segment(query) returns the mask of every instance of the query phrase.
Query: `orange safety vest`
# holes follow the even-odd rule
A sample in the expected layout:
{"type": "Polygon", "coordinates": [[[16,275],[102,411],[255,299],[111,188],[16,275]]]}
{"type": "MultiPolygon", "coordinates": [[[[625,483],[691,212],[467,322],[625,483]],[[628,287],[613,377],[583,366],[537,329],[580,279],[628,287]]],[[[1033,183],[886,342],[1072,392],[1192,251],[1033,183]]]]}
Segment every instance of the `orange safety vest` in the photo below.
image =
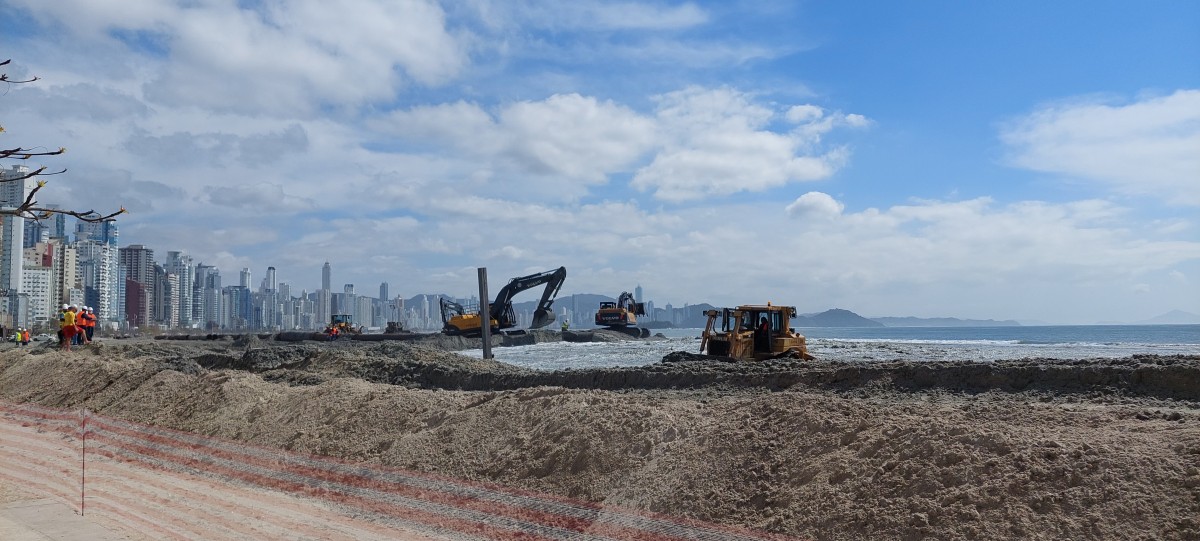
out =
{"type": "Polygon", "coordinates": [[[85,315],[84,323],[86,327],[94,327],[96,322],[95,314],[89,311],[85,315]]]}

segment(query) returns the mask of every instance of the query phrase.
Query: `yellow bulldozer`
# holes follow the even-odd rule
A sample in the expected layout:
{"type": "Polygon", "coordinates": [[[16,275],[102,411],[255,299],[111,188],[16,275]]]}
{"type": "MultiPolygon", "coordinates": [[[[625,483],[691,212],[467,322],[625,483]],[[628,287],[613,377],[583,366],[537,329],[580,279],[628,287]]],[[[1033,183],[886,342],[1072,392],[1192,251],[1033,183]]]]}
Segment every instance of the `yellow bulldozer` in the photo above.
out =
{"type": "Polygon", "coordinates": [[[326,332],[328,335],[331,330],[336,329],[338,335],[358,334],[362,334],[362,327],[355,327],[353,324],[353,317],[349,314],[333,314],[331,317],[331,322],[326,332]]]}
{"type": "Polygon", "coordinates": [[[814,359],[807,351],[805,337],[791,328],[791,320],[798,314],[794,306],[776,306],[769,303],[765,305],[744,305],[733,308],[706,310],[707,324],[702,336],[701,352],[711,355],[727,356],[742,361],[763,360],[783,358],[814,359]],[[715,327],[720,318],[720,328],[715,327]]]}

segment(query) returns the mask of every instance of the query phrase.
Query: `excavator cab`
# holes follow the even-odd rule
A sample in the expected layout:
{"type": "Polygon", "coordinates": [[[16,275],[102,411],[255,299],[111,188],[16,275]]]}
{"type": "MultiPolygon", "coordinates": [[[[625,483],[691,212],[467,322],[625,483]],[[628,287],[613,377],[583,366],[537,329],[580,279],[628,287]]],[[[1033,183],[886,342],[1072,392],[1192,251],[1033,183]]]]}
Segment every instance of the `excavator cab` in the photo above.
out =
{"type": "MultiPolygon", "coordinates": [[[[488,307],[489,322],[492,330],[499,331],[517,326],[517,318],[511,300],[517,293],[545,284],[543,294],[533,314],[530,329],[545,327],[556,319],[551,305],[565,279],[566,271],[565,266],[557,269],[513,279],[501,289],[496,298],[488,307]]],[[[442,333],[450,335],[463,335],[476,336],[481,334],[482,317],[479,309],[471,310],[443,297],[441,303],[443,326],[442,333]]]]}
{"type": "Polygon", "coordinates": [[[744,361],[773,359],[786,357],[810,360],[815,359],[807,352],[805,337],[791,328],[791,319],[796,316],[796,308],[791,306],[768,305],[748,305],[707,311],[708,320],[702,336],[701,352],[711,355],[727,356],[744,361]],[[715,324],[719,318],[720,322],[719,330],[715,324]]]}

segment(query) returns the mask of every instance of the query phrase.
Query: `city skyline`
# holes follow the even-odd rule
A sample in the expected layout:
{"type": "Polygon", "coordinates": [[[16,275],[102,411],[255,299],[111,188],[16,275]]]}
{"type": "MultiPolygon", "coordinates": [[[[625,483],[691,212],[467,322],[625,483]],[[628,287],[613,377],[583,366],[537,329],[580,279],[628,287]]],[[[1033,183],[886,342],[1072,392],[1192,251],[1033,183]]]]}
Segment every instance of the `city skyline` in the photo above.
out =
{"type": "Polygon", "coordinates": [[[363,0],[336,11],[317,1],[224,3],[0,0],[10,74],[40,80],[7,88],[0,100],[8,141],[69,150],[50,164],[68,169],[39,194],[42,202],[66,208],[130,209],[121,219],[122,243],[179,248],[237,282],[239,269],[252,269],[256,287],[272,265],[279,280],[312,286],[326,260],[338,266],[334,285],[391,283],[392,290],[470,294],[478,266],[496,281],[564,266],[570,271],[564,292],[618,293],[640,284],[660,300],[731,305],[777,299],[809,312],[838,306],[861,314],[1082,323],[1144,320],[1174,310],[1200,313],[1200,195],[1200,73],[1188,51],[1200,51],[1200,3],[1173,0],[1150,4],[1065,1],[867,3],[669,1],[469,2],[363,0]]]}

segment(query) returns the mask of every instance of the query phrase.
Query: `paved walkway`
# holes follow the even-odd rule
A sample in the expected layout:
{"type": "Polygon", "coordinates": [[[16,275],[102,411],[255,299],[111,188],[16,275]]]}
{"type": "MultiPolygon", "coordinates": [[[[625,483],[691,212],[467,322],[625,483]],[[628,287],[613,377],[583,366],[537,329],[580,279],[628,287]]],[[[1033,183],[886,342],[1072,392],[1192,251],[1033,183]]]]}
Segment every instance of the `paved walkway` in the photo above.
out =
{"type": "Polygon", "coordinates": [[[112,531],[79,515],[72,509],[62,503],[52,499],[34,499],[18,501],[0,505],[0,540],[9,541],[123,541],[129,538],[112,531]]]}

